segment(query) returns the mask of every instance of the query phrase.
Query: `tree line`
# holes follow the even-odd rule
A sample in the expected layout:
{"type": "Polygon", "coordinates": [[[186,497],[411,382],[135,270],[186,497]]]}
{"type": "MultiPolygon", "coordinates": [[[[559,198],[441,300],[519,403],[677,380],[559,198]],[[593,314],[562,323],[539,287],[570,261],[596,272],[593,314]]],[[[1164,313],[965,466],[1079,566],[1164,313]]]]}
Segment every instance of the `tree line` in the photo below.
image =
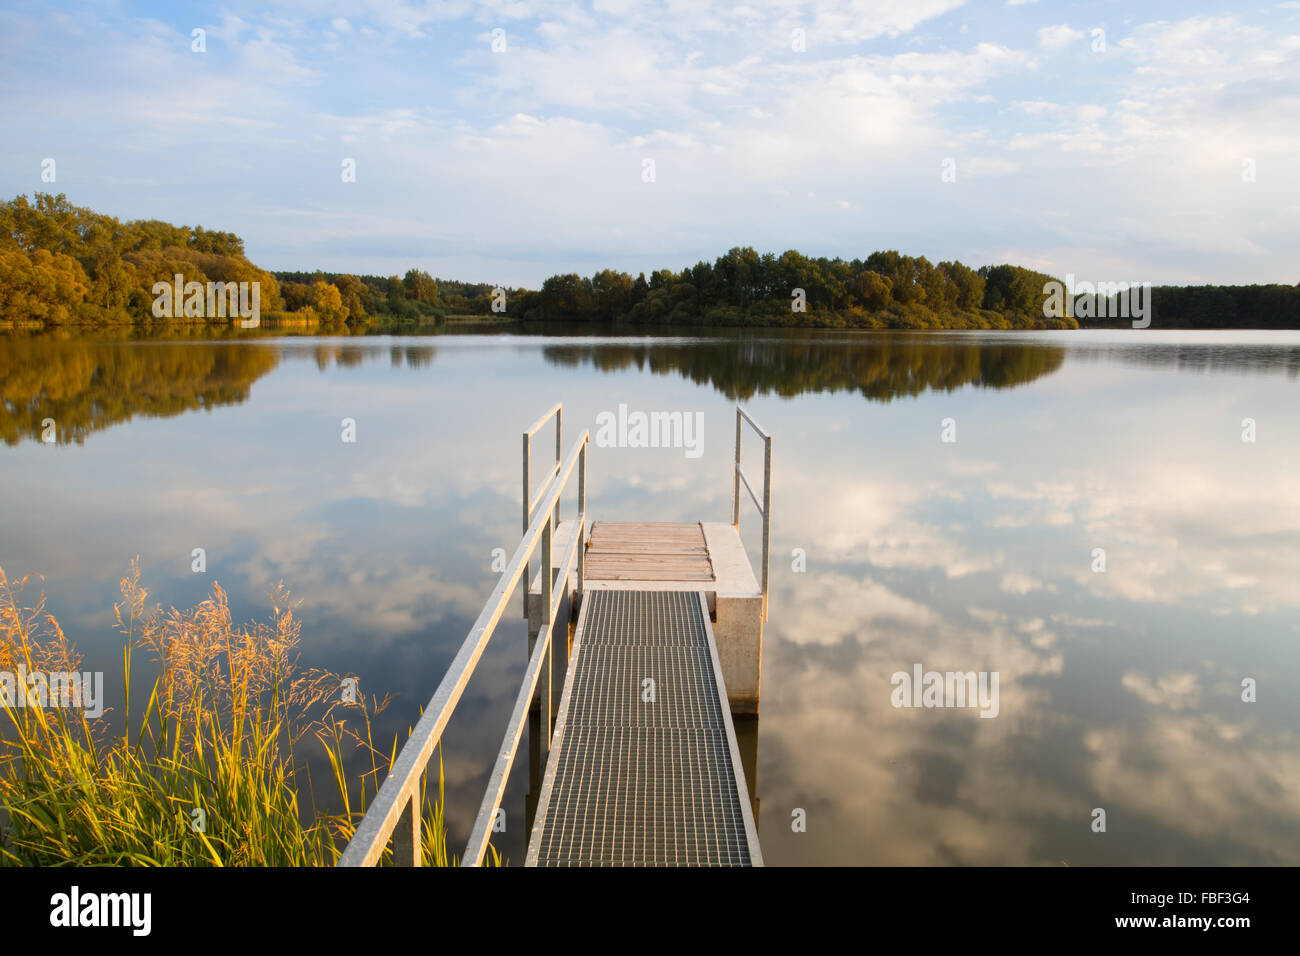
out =
{"type": "MultiPolygon", "coordinates": [[[[1199,286],[1154,286],[1152,290],[1152,328],[1218,329],[1300,329],[1300,284],[1293,286],[1282,284],[1258,284],[1247,286],[1203,285],[1199,286]]],[[[1079,319],[1080,327],[1127,327],[1130,321],[1122,318],[1079,319]]]]}
{"type": "Polygon", "coordinates": [[[329,325],[366,322],[372,317],[440,321],[445,304],[454,307],[467,295],[476,295],[479,287],[440,284],[426,273],[412,269],[405,278],[340,275],[284,273],[282,278],[253,264],[245,254],[243,239],[233,233],[150,220],[125,221],[70,203],[65,195],[35,194],[31,200],[22,195],[0,205],[0,323],[26,325],[148,325],[161,321],[153,312],[155,282],[171,284],[177,274],[187,283],[258,283],[261,315],[329,325]]]}
{"type": "MultiPolygon", "coordinates": [[[[863,259],[809,257],[793,250],[777,255],[737,246],[711,262],[701,261],[678,272],[665,269],[635,276],[606,268],[587,278],[574,273],[552,275],[536,290],[498,288],[490,284],[440,279],[414,267],[401,276],[265,271],[247,260],[242,239],[233,233],[148,220],[124,221],[70,204],[65,196],[39,193],[0,204],[0,323],[103,325],[152,323],[153,286],[181,274],[187,282],[259,282],[262,315],[327,325],[385,323],[439,323],[454,315],[498,316],[506,321],[689,326],[780,326],[840,328],[1062,328],[1127,324],[1127,320],[1048,316],[1046,287],[1055,277],[1010,263],[973,268],[954,260],[935,263],[892,250],[875,252],[863,259]]],[[[1300,328],[1300,286],[1280,285],[1160,287],[1151,290],[1153,328],[1300,328]]]]}
{"type": "Polygon", "coordinates": [[[160,280],[170,283],[176,273],[197,282],[259,282],[261,307],[271,312],[284,308],[275,278],[246,259],[243,240],[233,233],[148,220],[126,222],[73,205],[62,195],[37,194],[30,203],[24,195],[0,205],[0,321],[26,323],[95,325],[145,322],[152,319],[153,285],[160,280]]]}
{"type": "MultiPolygon", "coordinates": [[[[347,309],[349,319],[372,317],[409,321],[432,320],[439,323],[449,314],[489,314],[494,286],[487,283],[470,283],[433,277],[426,271],[412,268],[402,276],[357,275],[337,273],[276,271],[275,276],[279,281],[286,308],[293,312],[311,304],[319,284],[331,285],[339,289],[341,302],[347,309]]],[[[512,290],[515,298],[522,296],[525,290],[512,290]]],[[[513,293],[508,290],[506,295],[507,303],[513,293]]]]}
{"type": "Polygon", "coordinates": [[[552,276],[518,305],[522,319],[712,326],[793,326],[879,328],[1076,328],[1073,319],[1045,317],[1043,287],[1053,277],[1015,265],[986,266],[977,270],[956,261],[933,264],[924,256],[914,257],[893,250],[874,252],[865,259],[813,258],[793,250],[777,255],[737,246],[711,263],[702,261],[679,272],[656,270],[648,278],[605,269],[588,279],[574,274],[552,276]]]}
{"type": "MultiPolygon", "coordinates": [[[[777,256],[737,247],[710,263],[702,261],[677,273],[665,270],[636,276],[605,269],[588,278],[570,274],[549,277],[538,292],[527,292],[516,308],[523,319],[712,326],[772,326],[917,329],[1129,327],[1133,317],[1121,316],[1113,298],[1102,315],[1049,317],[1047,283],[1061,284],[1054,276],[1012,264],[986,265],[975,270],[957,261],[933,263],[892,250],[873,253],[865,259],[811,258],[792,250],[777,256]]],[[[1300,328],[1300,283],[1241,286],[1157,286],[1150,289],[1150,315],[1153,328],[1300,328]]]]}

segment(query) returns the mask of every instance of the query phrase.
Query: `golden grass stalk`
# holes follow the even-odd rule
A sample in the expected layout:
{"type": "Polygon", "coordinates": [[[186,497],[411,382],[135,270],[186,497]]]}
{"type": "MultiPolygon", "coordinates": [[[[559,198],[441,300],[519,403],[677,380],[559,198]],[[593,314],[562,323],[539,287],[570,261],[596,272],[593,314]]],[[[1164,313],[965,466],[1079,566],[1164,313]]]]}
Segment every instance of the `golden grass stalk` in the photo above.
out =
{"type": "MultiPolygon", "coordinates": [[[[190,611],[148,609],[137,560],[121,582],[122,602],[114,608],[123,643],[122,674],[125,705],[118,736],[109,732],[109,717],[89,718],[84,709],[22,706],[0,694],[0,860],[2,865],[310,866],[335,864],[393,759],[373,746],[371,720],[391,699],[345,702],[341,675],[296,667],[300,629],[286,590],[277,588],[271,622],[233,626],[225,591],[214,583],[211,596],[190,611]],[[312,792],[301,749],[319,744],[327,758],[341,810],[328,814],[299,807],[299,783],[312,792]],[[157,672],[141,712],[132,711],[133,655],[145,652],[157,672]],[[369,768],[354,781],[345,774],[344,752],[360,749],[369,768]]],[[[0,568],[0,672],[78,672],[80,659],[56,620],[44,610],[44,594],[29,608],[19,600],[27,579],[11,584],[0,568]]],[[[455,865],[446,850],[441,754],[437,801],[422,800],[425,865],[455,865]]]]}

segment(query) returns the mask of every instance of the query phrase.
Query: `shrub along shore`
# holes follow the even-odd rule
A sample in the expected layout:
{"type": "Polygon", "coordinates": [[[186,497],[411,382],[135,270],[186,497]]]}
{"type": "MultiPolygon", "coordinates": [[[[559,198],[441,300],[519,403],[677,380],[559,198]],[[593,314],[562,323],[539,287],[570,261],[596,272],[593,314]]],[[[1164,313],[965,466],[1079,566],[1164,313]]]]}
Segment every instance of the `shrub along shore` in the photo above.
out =
{"type": "MultiPolygon", "coordinates": [[[[41,600],[23,605],[23,582],[10,582],[0,569],[0,673],[24,676],[23,687],[0,690],[0,865],[281,866],[334,865],[392,763],[399,741],[385,754],[371,738],[371,718],[389,702],[342,692],[350,683],[341,675],[297,667],[298,626],[287,591],[277,590],[271,622],[233,625],[225,592],[215,584],[211,597],[190,611],[149,609],[136,562],[121,582],[122,601],[115,609],[123,647],[121,680],[111,698],[126,704],[109,710],[70,698],[55,700],[56,676],[81,675],[81,659],[41,600]],[[300,805],[300,794],[314,795],[304,751],[321,753],[332,777],[333,812],[300,805]],[[150,686],[137,687],[141,664],[158,674],[150,686]]],[[[446,848],[441,757],[436,800],[423,796],[423,863],[434,866],[456,865],[446,848]]],[[[492,851],[488,864],[502,862],[492,851]]]]}

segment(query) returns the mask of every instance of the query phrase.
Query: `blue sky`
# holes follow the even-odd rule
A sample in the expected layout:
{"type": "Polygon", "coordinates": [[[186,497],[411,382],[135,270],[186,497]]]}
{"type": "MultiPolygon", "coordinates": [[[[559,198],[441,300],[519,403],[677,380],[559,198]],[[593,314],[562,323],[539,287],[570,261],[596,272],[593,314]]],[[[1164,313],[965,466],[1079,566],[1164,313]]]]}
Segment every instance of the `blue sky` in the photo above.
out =
{"type": "Polygon", "coordinates": [[[850,258],[886,248],[973,264],[1010,261],[1093,281],[1300,282],[1300,3],[845,0],[824,3],[692,2],[282,3],[10,3],[0,14],[0,189],[8,196],[45,190],[123,218],[156,218],[238,232],[254,262],[269,268],[392,273],[419,266],[438,276],[533,286],[554,272],[680,268],[738,245],[850,258]],[[45,158],[56,160],[56,183],[40,180],[45,158]],[[194,29],[206,30],[206,52],[191,51],[194,29]],[[343,160],[356,162],[356,182],[342,182],[343,160]],[[504,30],[505,50],[493,52],[493,30],[504,30]]]}

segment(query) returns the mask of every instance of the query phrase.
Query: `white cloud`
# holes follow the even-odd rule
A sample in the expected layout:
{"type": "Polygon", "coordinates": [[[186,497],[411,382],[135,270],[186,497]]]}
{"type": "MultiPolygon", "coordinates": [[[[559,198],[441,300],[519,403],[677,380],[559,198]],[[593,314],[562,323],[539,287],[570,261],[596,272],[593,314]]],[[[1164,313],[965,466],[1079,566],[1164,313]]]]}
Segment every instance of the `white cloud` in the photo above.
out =
{"type": "Polygon", "coordinates": [[[1059,50],[1082,38],[1084,34],[1082,30],[1075,29],[1066,24],[1061,24],[1038,29],[1037,34],[1040,45],[1049,50],[1059,50]]]}
{"type": "Polygon", "coordinates": [[[846,42],[859,42],[881,36],[897,36],[962,5],[965,0],[847,0],[847,2],[831,2],[819,6],[813,20],[813,35],[825,34],[837,41],[846,42]]]}
{"type": "Polygon", "coordinates": [[[1002,575],[1000,587],[1004,592],[1020,595],[1024,595],[1042,587],[1042,582],[1034,577],[1018,572],[1007,572],[1002,575]]]}
{"type": "Polygon", "coordinates": [[[1052,102],[1028,100],[1018,100],[1012,102],[1012,107],[1030,115],[1058,114],[1062,109],[1062,105],[1052,102]]]}
{"type": "Polygon", "coordinates": [[[1121,679],[1122,686],[1152,706],[1178,710],[1198,706],[1203,702],[1198,679],[1194,673],[1182,672],[1162,675],[1154,680],[1134,671],[1126,671],[1121,679]]]}

